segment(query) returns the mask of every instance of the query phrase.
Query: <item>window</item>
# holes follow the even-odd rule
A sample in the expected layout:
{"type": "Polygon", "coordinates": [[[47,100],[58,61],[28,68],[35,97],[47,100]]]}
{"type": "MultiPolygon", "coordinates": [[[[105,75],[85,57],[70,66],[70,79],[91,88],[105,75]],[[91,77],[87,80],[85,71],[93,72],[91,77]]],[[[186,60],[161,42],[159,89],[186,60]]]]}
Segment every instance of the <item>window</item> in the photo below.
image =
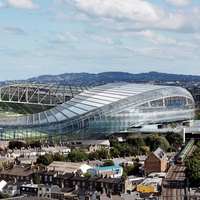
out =
{"type": "Polygon", "coordinates": [[[50,182],[52,182],[52,176],[50,176],[49,179],[50,182]]]}
{"type": "Polygon", "coordinates": [[[45,176],[45,181],[47,181],[47,176],[45,176]]]}

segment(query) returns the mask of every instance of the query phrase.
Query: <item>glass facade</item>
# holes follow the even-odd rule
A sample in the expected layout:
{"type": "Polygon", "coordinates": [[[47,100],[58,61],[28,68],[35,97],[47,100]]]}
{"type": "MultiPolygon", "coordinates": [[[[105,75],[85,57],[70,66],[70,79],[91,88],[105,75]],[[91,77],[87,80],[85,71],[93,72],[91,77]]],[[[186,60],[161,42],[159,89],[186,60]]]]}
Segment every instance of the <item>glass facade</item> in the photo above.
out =
{"type": "Polygon", "coordinates": [[[127,131],[128,128],[141,125],[157,123],[162,123],[194,119],[195,106],[193,98],[189,92],[184,88],[172,86],[165,86],[142,84],[137,84],[119,83],[117,84],[110,84],[92,88],[92,89],[84,91],[68,101],[54,108],[42,112],[27,116],[11,117],[0,117],[0,139],[18,139],[39,138],[44,137],[51,138],[53,135],[64,139],[97,139],[114,132],[127,131]]]}

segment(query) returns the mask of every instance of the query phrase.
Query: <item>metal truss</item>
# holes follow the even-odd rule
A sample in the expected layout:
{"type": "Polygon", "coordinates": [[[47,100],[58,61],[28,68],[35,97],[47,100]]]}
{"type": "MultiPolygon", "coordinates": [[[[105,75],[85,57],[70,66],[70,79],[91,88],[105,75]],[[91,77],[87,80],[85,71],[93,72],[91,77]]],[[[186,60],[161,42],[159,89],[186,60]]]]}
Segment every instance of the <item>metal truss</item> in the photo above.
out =
{"type": "Polygon", "coordinates": [[[64,103],[85,90],[87,90],[91,88],[89,87],[67,86],[52,84],[13,84],[15,85],[11,85],[5,86],[0,88],[0,102],[9,103],[18,103],[35,104],[46,105],[55,106],[59,104],[64,103]]]}

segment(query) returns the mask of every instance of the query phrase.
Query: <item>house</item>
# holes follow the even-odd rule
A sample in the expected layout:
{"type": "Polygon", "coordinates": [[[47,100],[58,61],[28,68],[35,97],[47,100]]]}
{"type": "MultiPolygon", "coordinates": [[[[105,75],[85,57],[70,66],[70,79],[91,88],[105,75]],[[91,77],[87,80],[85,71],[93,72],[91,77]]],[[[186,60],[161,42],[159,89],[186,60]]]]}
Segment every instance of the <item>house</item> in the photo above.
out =
{"type": "Polygon", "coordinates": [[[9,184],[9,183],[3,188],[2,192],[5,194],[7,194],[11,196],[15,196],[20,194],[20,186],[23,184],[17,183],[9,184]]]}
{"type": "Polygon", "coordinates": [[[136,188],[137,192],[142,193],[155,194],[159,194],[161,193],[161,189],[162,181],[163,179],[158,177],[154,177],[152,178],[148,178],[143,181],[139,184],[138,184],[136,188]]]}
{"type": "Polygon", "coordinates": [[[47,169],[49,171],[55,170],[62,174],[67,173],[74,173],[78,170],[80,169],[83,173],[86,173],[89,168],[93,168],[92,167],[84,163],[79,163],[67,162],[56,161],[52,162],[49,166],[48,164],[47,169]]]}
{"type": "Polygon", "coordinates": [[[158,147],[155,151],[151,152],[147,157],[145,161],[145,166],[144,164],[145,170],[144,168],[146,175],[147,175],[153,172],[165,172],[167,168],[167,155],[165,151],[160,147],[158,147]]]}
{"type": "Polygon", "coordinates": [[[7,184],[7,182],[3,180],[1,180],[0,183],[0,191],[1,193],[3,189],[7,184]]]}
{"type": "Polygon", "coordinates": [[[0,141],[0,148],[3,149],[7,148],[9,144],[9,141],[0,141]]]}
{"type": "Polygon", "coordinates": [[[21,157],[17,158],[21,165],[22,164],[31,164],[35,162],[36,162],[38,157],[34,156],[30,156],[26,157],[21,157]]]}
{"type": "Polygon", "coordinates": [[[38,184],[24,184],[20,186],[20,195],[27,196],[38,197],[38,184]]]}
{"type": "Polygon", "coordinates": [[[104,178],[105,176],[114,178],[115,177],[121,177],[123,174],[123,168],[120,166],[107,166],[105,167],[91,168],[87,170],[88,173],[92,175],[102,175],[104,178]]]}
{"type": "Polygon", "coordinates": [[[24,182],[31,179],[36,171],[35,167],[32,165],[26,164],[28,165],[19,164],[21,165],[16,165],[16,160],[12,165],[8,166],[9,167],[1,171],[0,172],[0,180],[4,180],[8,182],[24,182]]]}
{"type": "Polygon", "coordinates": [[[76,191],[72,192],[72,194],[76,194],[78,195],[78,199],[81,200],[87,200],[85,199],[92,200],[96,200],[100,199],[98,198],[100,194],[98,191],[94,190],[82,189],[77,189],[79,190],[74,190],[76,191]]]}
{"type": "Polygon", "coordinates": [[[38,187],[38,197],[42,197],[51,198],[52,196],[51,194],[54,192],[60,191],[60,188],[56,185],[49,185],[39,184],[38,187]]]}
{"type": "Polygon", "coordinates": [[[78,199],[78,194],[73,194],[71,193],[75,190],[71,188],[64,188],[66,187],[63,188],[59,191],[55,192],[51,192],[53,193],[51,194],[53,199],[65,200],[68,199],[66,200],[71,200],[78,199]]]}

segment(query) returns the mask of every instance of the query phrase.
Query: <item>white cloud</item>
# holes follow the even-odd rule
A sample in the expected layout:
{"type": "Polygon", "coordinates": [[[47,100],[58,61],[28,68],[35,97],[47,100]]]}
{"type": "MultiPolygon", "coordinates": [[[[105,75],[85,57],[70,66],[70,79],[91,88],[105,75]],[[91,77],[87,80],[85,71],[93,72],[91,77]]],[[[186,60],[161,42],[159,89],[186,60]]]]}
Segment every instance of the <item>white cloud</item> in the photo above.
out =
{"type": "Polygon", "coordinates": [[[18,8],[25,9],[37,9],[40,7],[36,4],[35,4],[30,0],[8,0],[8,4],[11,6],[18,8]]]}
{"type": "Polygon", "coordinates": [[[180,6],[185,6],[190,5],[191,1],[190,3],[190,0],[167,0],[167,3],[171,4],[169,5],[180,6]]]}
{"type": "Polygon", "coordinates": [[[123,19],[142,21],[154,21],[158,19],[158,17],[155,8],[149,3],[144,1],[138,0],[127,0],[125,1],[117,0],[71,0],[71,5],[75,6],[82,11],[84,11],[87,15],[95,17],[102,17],[113,18],[117,20],[125,20],[123,19]]]}
{"type": "Polygon", "coordinates": [[[200,40],[200,34],[195,34],[195,38],[196,40],[200,40]]]}
{"type": "Polygon", "coordinates": [[[0,1],[0,8],[6,7],[5,6],[6,4],[0,1]]]}
{"type": "Polygon", "coordinates": [[[12,35],[19,34],[19,35],[23,35],[26,33],[24,31],[18,28],[12,28],[4,27],[0,27],[0,34],[12,35]]]}
{"type": "Polygon", "coordinates": [[[194,46],[191,42],[185,41],[177,41],[177,40],[170,37],[167,37],[163,35],[154,33],[153,31],[149,30],[144,30],[146,31],[137,32],[132,35],[135,35],[141,37],[141,38],[149,41],[154,44],[163,45],[173,45],[185,47],[194,47],[194,46]]]}
{"type": "Polygon", "coordinates": [[[91,34],[93,35],[89,35],[89,38],[95,41],[96,41],[106,44],[110,44],[108,45],[112,44],[116,44],[116,42],[111,39],[107,37],[103,37],[98,35],[91,34]]]}
{"type": "Polygon", "coordinates": [[[70,32],[66,32],[64,33],[56,33],[56,41],[59,42],[63,43],[72,41],[73,42],[77,42],[78,40],[78,38],[70,32]]]}

